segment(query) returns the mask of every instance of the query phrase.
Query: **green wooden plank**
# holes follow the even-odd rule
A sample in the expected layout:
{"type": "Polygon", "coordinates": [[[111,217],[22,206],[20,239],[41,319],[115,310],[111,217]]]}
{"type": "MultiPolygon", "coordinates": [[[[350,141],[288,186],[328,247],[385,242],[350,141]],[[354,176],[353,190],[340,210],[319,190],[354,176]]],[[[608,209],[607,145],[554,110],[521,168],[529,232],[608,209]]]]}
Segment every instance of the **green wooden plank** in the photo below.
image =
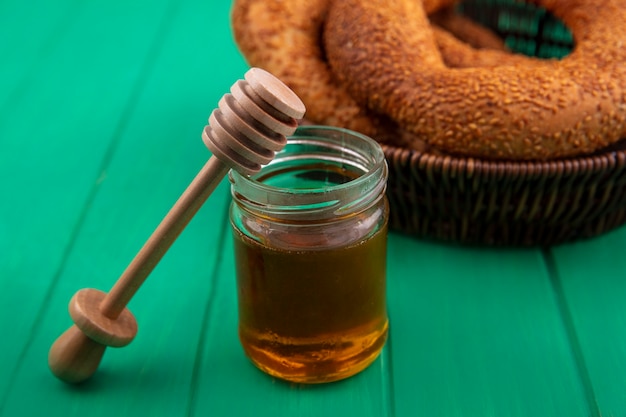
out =
{"type": "Polygon", "coordinates": [[[32,0],[26,5],[20,0],[4,0],[0,5],[0,54],[2,61],[0,68],[0,113],[5,114],[13,109],[17,101],[21,99],[32,78],[41,68],[60,41],[63,36],[75,20],[83,3],[75,0],[67,1],[32,0]]]}
{"type": "MultiPolygon", "coordinates": [[[[165,207],[165,194],[176,196],[178,187],[187,181],[180,175],[165,175],[155,167],[141,172],[159,178],[160,191],[148,200],[139,192],[135,198],[117,190],[129,185],[124,179],[127,174],[140,172],[122,169],[122,159],[129,163],[130,156],[120,157],[120,162],[112,164],[110,177],[94,203],[101,209],[114,206],[124,199],[129,203],[128,210],[114,212],[102,218],[104,224],[94,216],[87,220],[56,289],[51,298],[40,327],[13,382],[3,411],[5,416],[26,415],[69,416],[135,416],[140,415],[161,416],[184,415],[189,403],[189,395],[196,359],[202,321],[211,289],[212,265],[219,254],[214,252],[215,242],[219,242],[221,229],[216,219],[224,219],[228,193],[223,183],[164,258],[130,304],[130,308],[139,322],[139,332],[136,339],[127,347],[108,350],[97,373],[91,380],[79,387],[68,386],[56,380],[47,369],[46,355],[52,341],[71,323],[66,310],[67,301],[78,288],[93,287],[108,290],[136,249],[127,247],[126,240],[138,241],[150,230],[165,207]],[[33,391],[37,392],[38,402],[26,401],[33,391]],[[106,233],[111,221],[118,233],[106,233]]],[[[183,172],[183,157],[193,159],[188,144],[185,151],[178,149],[163,160],[183,172]]]]}
{"type": "MultiPolygon", "coordinates": [[[[218,253],[215,247],[225,215],[227,192],[223,185],[182,235],[130,305],[140,324],[140,333],[131,346],[105,354],[101,370],[91,382],[78,389],[69,388],[55,380],[47,370],[45,355],[54,338],[71,323],[65,309],[70,297],[78,288],[89,287],[108,289],[191,179],[210,155],[200,140],[200,133],[208,115],[220,97],[245,69],[227,30],[228,5],[217,6],[204,2],[188,2],[177,6],[178,10],[165,10],[172,27],[154,41],[163,47],[149,71],[142,74],[145,84],[119,130],[118,144],[110,162],[100,176],[98,189],[63,268],[43,310],[41,321],[12,382],[3,411],[8,416],[18,412],[36,415],[45,410],[46,415],[180,415],[188,406],[189,390],[192,383],[196,349],[206,302],[210,295],[212,266],[218,253]],[[41,401],[24,404],[25,395],[38,390],[41,401]],[[211,65],[220,53],[225,61],[215,71],[211,65]],[[200,53],[210,48],[212,53],[200,53]]],[[[134,32],[141,33],[150,24],[135,20],[134,32]]],[[[101,15],[112,10],[101,5],[93,11],[101,15]]],[[[107,41],[115,44],[124,41],[117,36],[107,41]]],[[[119,65],[115,54],[109,53],[108,58],[119,65]]],[[[104,72],[96,74],[97,81],[105,76],[104,72]]],[[[157,23],[162,16],[151,16],[157,23]]]]}
{"type": "MultiPolygon", "coordinates": [[[[0,114],[0,179],[0,194],[4,200],[0,207],[0,304],[5,313],[0,316],[0,327],[16,329],[13,343],[0,345],[0,393],[10,384],[16,364],[40,317],[40,309],[55,281],[90,194],[97,185],[106,154],[124,118],[124,105],[130,101],[153,37],[165,10],[165,2],[135,2],[133,7],[109,6],[109,15],[103,13],[103,2],[93,2],[79,13],[29,84],[22,99],[11,107],[12,112],[0,114]],[[142,36],[125,37],[135,31],[139,24],[143,29],[142,36]],[[115,27],[120,31],[111,43],[111,27],[115,27]]],[[[32,36],[47,36],[47,32],[39,33],[33,28],[32,36]]]]}
{"type": "Polygon", "coordinates": [[[390,240],[389,265],[391,278],[389,282],[391,343],[396,410],[398,415],[459,416],[588,416],[590,412],[568,340],[540,252],[532,250],[492,250],[443,245],[396,235],[390,240]]]}
{"type": "Polygon", "coordinates": [[[598,415],[609,416],[626,416],[626,259],[623,254],[626,237],[626,228],[622,227],[603,236],[590,240],[560,246],[552,249],[548,257],[553,263],[555,289],[562,299],[564,314],[568,320],[568,324],[573,345],[579,350],[581,372],[589,380],[588,397],[597,403],[598,415]]]}
{"type": "Polygon", "coordinates": [[[239,343],[237,329],[237,306],[232,243],[230,237],[222,250],[222,259],[217,276],[218,282],[207,320],[207,334],[203,341],[202,359],[199,365],[197,382],[192,406],[193,416],[284,416],[313,416],[350,415],[383,417],[390,414],[390,401],[387,390],[387,376],[389,371],[385,348],[379,358],[363,372],[345,380],[327,384],[315,385],[294,384],[285,382],[265,374],[252,365],[246,357],[239,343]]]}

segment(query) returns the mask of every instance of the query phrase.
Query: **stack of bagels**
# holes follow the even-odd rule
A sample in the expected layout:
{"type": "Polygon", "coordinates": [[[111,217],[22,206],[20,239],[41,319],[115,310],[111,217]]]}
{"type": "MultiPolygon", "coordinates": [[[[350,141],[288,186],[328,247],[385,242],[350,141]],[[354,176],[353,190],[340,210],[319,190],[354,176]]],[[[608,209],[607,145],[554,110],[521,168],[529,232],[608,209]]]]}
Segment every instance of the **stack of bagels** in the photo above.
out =
{"type": "Polygon", "coordinates": [[[314,123],[344,127],[361,132],[390,145],[486,159],[541,160],[589,154],[626,138],[626,0],[532,0],[533,4],[544,8],[563,21],[573,34],[575,46],[571,53],[561,60],[532,58],[508,52],[498,37],[454,12],[454,0],[235,0],[232,12],[233,31],[239,48],[250,65],[264,68],[280,78],[298,94],[307,106],[307,119],[314,123]]]}

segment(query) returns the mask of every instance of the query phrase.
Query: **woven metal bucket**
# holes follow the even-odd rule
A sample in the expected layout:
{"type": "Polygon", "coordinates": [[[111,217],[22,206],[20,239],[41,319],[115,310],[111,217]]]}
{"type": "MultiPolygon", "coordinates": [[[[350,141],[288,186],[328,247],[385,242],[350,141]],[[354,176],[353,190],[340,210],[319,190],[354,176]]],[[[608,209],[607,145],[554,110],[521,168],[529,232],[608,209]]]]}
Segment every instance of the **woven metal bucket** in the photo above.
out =
{"type": "MultiPolygon", "coordinates": [[[[421,237],[461,243],[506,246],[546,246],[598,235],[626,223],[626,146],[616,146],[593,155],[561,160],[520,162],[492,161],[434,154],[385,145],[384,149],[390,168],[388,195],[391,209],[390,225],[392,229],[421,237]]],[[[498,33],[511,49],[531,55],[546,57],[566,55],[572,47],[571,33],[561,23],[545,10],[510,0],[467,0],[460,6],[459,11],[498,33]]]]}

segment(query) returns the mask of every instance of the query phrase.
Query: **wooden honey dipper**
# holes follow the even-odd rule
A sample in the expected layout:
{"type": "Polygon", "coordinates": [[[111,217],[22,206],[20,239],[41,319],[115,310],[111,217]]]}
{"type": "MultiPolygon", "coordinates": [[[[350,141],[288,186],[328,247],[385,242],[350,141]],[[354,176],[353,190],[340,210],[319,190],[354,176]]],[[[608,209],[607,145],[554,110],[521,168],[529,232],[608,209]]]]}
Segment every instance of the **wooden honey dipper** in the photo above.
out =
{"type": "Polygon", "coordinates": [[[282,149],[287,141],[286,136],[293,134],[297,126],[297,119],[304,117],[305,107],[301,100],[284,84],[268,72],[258,68],[251,68],[245,75],[243,80],[237,81],[220,101],[218,107],[212,113],[202,135],[203,141],[213,154],[128,266],[108,294],[95,289],[84,289],[77,292],[69,302],[69,311],[74,324],[56,340],[49,351],[48,362],[53,374],[65,382],[76,383],[84,381],[96,371],[107,346],[120,347],[129,344],[138,332],[136,320],[126,306],[138,289],[178,236],[231,168],[249,176],[257,172],[274,158],[276,152],[282,149]]]}

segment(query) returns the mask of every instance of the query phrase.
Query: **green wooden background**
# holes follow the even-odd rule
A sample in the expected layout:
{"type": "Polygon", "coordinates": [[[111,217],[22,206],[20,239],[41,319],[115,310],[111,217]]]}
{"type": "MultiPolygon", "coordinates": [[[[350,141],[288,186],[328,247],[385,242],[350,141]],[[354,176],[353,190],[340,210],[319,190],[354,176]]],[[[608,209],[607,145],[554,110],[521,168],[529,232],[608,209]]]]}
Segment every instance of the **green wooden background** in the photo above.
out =
{"type": "Polygon", "coordinates": [[[228,186],[222,184],[180,237],[130,304],[139,324],[139,335],[129,347],[108,350],[97,376],[82,386],[68,386],[56,380],[47,369],[47,350],[56,337],[71,324],[66,305],[75,291],[89,286],[107,291],[210,154],[199,139],[207,118],[221,96],[248,68],[233,42],[229,20],[230,2],[219,0],[89,0],[0,0],[0,329],[0,416],[313,416],[334,415],[385,416],[626,416],[626,228],[598,238],[545,250],[496,250],[446,245],[392,233],[389,239],[388,294],[391,336],[380,358],[363,373],[342,382],[318,386],[299,386],[278,381],[256,370],[244,357],[237,339],[233,257],[227,220],[228,186]]]}

